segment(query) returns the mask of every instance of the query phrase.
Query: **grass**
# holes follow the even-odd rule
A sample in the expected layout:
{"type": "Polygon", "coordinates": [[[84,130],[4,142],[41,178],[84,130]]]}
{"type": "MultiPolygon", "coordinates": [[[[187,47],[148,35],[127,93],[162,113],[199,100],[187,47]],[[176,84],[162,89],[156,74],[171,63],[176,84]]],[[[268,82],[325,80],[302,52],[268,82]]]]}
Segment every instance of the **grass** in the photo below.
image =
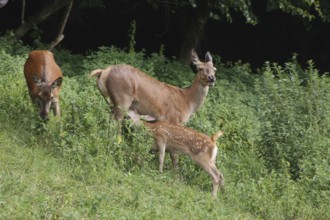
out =
{"type": "Polygon", "coordinates": [[[197,186],[184,182],[175,171],[166,170],[163,175],[152,169],[138,171],[131,173],[124,173],[108,166],[106,170],[92,172],[86,175],[79,172],[79,168],[73,168],[63,159],[53,154],[49,149],[38,146],[26,146],[20,138],[2,128],[0,138],[1,142],[0,153],[1,180],[0,193],[1,219],[93,219],[97,218],[106,219],[194,219],[209,218],[213,219],[248,218],[252,216],[239,212],[236,208],[226,205],[221,197],[213,199],[209,192],[202,190],[197,186]]]}
{"type": "MultiPolygon", "coordinates": [[[[226,189],[224,193],[219,192],[217,199],[211,196],[211,178],[186,157],[180,155],[179,170],[172,170],[169,157],[166,157],[165,170],[161,175],[157,170],[157,160],[148,152],[153,141],[145,130],[131,127],[128,122],[128,134],[119,143],[117,134],[118,124],[110,117],[108,108],[95,86],[95,79],[90,79],[86,76],[93,69],[106,66],[107,62],[128,62],[153,74],[177,70],[181,74],[160,75],[170,82],[176,82],[178,86],[183,86],[194,77],[187,68],[178,63],[154,56],[146,60],[141,53],[129,54],[114,48],[101,48],[98,52],[83,58],[82,65],[77,67],[77,58],[70,54],[57,52],[65,76],[60,96],[62,115],[60,119],[52,118],[46,123],[40,121],[29,100],[22,70],[27,54],[15,55],[0,49],[0,75],[2,79],[0,89],[0,219],[275,219],[329,219],[330,194],[329,165],[329,111],[328,78],[311,74],[306,88],[296,82],[292,83],[286,76],[296,71],[290,67],[282,73],[280,82],[274,76],[272,67],[265,68],[267,75],[252,75],[248,64],[218,64],[217,85],[210,89],[206,102],[186,125],[208,135],[222,129],[226,134],[218,140],[219,151],[217,165],[224,175],[226,189]],[[287,117],[294,123],[289,124],[280,122],[287,117]],[[294,161],[299,169],[289,169],[294,161]],[[270,97],[275,95],[279,102],[272,102],[270,97]],[[300,108],[306,102],[309,108],[300,108]],[[298,109],[297,114],[293,114],[292,109],[298,109]],[[294,156],[290,155],[295,151],[300,152],[294,156]],[[286,136],[290,132],[295,135],[286,136]],[[299,98],[293,99],[293,94],[299,98]]],[[[28,50],[22,46],[21,51],[28,50]]]]}

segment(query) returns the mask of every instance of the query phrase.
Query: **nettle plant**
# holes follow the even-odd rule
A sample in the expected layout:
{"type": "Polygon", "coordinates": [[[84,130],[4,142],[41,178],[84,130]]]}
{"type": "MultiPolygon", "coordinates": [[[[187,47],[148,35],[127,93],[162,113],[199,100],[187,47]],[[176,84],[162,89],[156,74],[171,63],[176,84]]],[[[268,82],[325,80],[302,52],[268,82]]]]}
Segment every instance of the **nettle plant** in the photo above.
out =
{"type": "Polygon", "coordinates": [[[261,79],[257,80],[256,87],[259,98],[257,107],[261,125],[261,134],[262,138],[259,151],[264,159],[269,170],[284,170],[288,171],[293,179],[298,179],[307,172],[313,177],[311,167],[307,168],[304,164],[312,159],[316,164],[315,157],[320,163],[325,156],[318,153],[323,151],[329,141],[330,108],[329,107],[330,100],[329,89],[329,79],[325,76],[319,76],[318,72],[314,67],[312,62],[308,62],[308,69],[302,69],[295,61],[284,64],[284,67],[276,64],[266,63],[263,71],[263,75],[261,79]]]}

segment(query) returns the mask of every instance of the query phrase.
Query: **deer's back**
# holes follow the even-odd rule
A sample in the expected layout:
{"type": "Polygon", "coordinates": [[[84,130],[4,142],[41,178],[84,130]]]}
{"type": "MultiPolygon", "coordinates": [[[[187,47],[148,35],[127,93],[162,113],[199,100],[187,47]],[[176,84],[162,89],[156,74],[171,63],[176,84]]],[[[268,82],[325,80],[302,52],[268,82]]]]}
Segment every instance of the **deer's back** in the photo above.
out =
{"type": "Polygon", "coordinates": [[[37,50],[29,53],[29,56],[24,66],[24,73],[29,89],[31,90],[33,89],[34,81],[33,77],[36,75],[44,82],[51,83],[59,77],[63,75],[59,67],[56,63],[53,55],[50,51],[44,50],[37,50]]]}
{"type": "Polygon", "coordinates": [[[163,121],[161,121],[154,123],[145,123],[151,130],[154,134],[156,138],[159,138],[167,144],[167,148],[170,152],[183,153],[192,155],[196,155],[206,153],[211,155],[215,144],[212,141],[210,137],[204,134],[183,126],[181,125],[174,124],[163,121]]]}
{"type": "Polygon", "coordinates": [[[187,121],[190,115],[187,114],[189,107],[187,103],[187,98],[183,89],[161,82],[151,77],[134,67],[126,64],[121,64],[119,65],[111,66],[106,73],[101,76],[105,78],[101,80],[106,82],[106,86],[113,101],[116,102],[116,99],[121,99],[131,97],[133,101],[131,108],[134,108],[140,115],[151,115],[155,117],[159,120],[168,120],[175,123],[182,123],[187,121]]]}

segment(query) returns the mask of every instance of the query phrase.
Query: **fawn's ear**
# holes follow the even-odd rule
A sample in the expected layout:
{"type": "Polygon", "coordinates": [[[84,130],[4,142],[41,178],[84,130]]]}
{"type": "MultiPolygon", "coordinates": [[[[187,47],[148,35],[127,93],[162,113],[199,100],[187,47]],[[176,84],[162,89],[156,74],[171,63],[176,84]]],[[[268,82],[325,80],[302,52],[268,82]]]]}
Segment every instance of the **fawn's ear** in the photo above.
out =
{"type": "Polygon", "coordinates": [[[141,119],[148,122],[155,121],[156,121],[156,118],[152,116],[148,115],[143,115],[142,114],[141,119]]]}
{"type": "Polygon", "coordinates": [[[134,123],[138,124],[140,121],[140,116],[136,111],[132,110],[128,110],[127,115],[131,118],[129,119],[133,120],[134,123]]]}

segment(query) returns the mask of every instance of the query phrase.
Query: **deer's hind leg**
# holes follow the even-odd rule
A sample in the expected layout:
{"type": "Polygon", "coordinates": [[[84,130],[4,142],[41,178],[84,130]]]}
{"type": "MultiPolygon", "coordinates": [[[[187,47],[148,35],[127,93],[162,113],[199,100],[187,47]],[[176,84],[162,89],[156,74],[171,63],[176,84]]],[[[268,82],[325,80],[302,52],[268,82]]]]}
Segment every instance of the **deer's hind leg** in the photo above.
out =
{"type": "Polygon", "coordinates": [[[216,197],[219,186],[220,184],[222,188],[223,186],[223,177],[219,170],[218,170],[213,162],[209,160],[201,158],[194,158],[195,161],[209,174],[212,179],[213,184],[212,193],[213,196],[216,197]]]}
{"type": "Polygon", "coordinates": [[[125,95],[119,94],[120,95],[115,94],[110,97],[114,105],[114,109],[113,109],[116,120],[120,121],[121,120],[122,120],[132,104],[133,100],[133,97],[129,95],[125,95]]]}
{"type": "Polygon", "coordinates": [[[123,122],[124,117],[125,115],[128,111],[133,101],[133,97],[132,97],[128,95],[116,94],[109,97],[114,105],[113,108],[113,112],[116,120],[119,122],[118,135],[118,142],[121,142],[122,136],[123,135],[125,139],[128,138],[132,138],[132,136],[131,135],[127,135],[129,134],[127,126],[123,122]]]}

